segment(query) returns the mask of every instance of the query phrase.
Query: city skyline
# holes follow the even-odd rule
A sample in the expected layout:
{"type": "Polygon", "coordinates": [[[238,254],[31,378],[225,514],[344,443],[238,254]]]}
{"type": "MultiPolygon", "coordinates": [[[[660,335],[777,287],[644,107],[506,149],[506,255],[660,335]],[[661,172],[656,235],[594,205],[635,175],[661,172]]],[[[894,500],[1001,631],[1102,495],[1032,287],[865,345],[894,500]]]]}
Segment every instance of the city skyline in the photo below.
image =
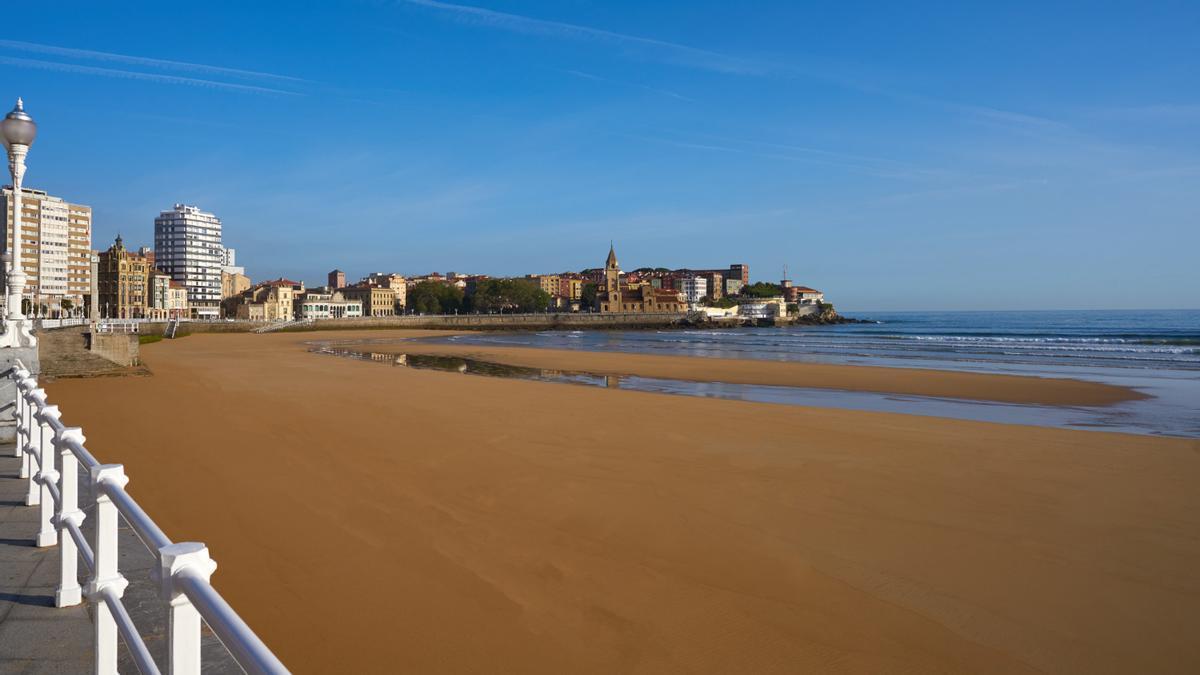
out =
{"type": "Polygon", "coordinates": [[[1200,173],[1195,49],[1187,43],[1190,8],[1145,6],[1135,13],[1096,7],[1084,15],[1042,7],[1037,33],[1020,29],[1028,6],[930,9],[928,20],[897,24],[911,9],[808,9],[768,2],[749,15],[713,4],[644,8],[536,3],[456,4],[426,1],[357,7],[352,20],[335,9],[296,9],[293,23],[279,27],[268,14],[238,7],[144,8],[135,15],[101,16],[97,8],[34,7],[21,36],[0,40],[5,89],[23,96],[43,129],[29,162],[26,186],[94,207],[93,242],[110,242],[119,231],[132,243],[149,243],[154,215],[180,201],[217,214],[253,278],[297,277],[316,282],[335,266],[349,273],[455,271],[505,276],[596,267],[595,251],[615,238],[630,266],[688,267],[745,260],[758,280],[776,280],[786,263],[797,281],[820,288],[846,310],[1196,307],[1189,252],[1197,247],[1195,179],[1200,173]],[[172,41],[160,39],[181,24],[190,28],[172,41]]]}

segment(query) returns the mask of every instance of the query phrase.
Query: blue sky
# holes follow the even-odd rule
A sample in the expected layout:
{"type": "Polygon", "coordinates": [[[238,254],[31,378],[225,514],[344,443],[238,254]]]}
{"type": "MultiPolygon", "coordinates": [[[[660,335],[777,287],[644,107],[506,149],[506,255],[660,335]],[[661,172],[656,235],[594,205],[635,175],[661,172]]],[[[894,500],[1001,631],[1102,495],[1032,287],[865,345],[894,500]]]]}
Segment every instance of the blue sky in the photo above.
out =
{"type": "Polygon", "coordinates": [[[41,130],[28,162],[27,184],[94,207],[97,248],[121,231],[129,244],[151,243],[153,217],[176,202],[194,203],[222,217],[227,239],[254,280],[283,275],[319,282],[327,270],[520,274],[600,266],[612,238],[624,266],[712,267],[746,261],[756,280],[779,278],[785,263],[795,281],[822,288],[842,309],[1197,308],[1200,300],[1200,3],[892,3],[523,1],[288,3],[67,3],[43,0],[25,5],[20,28],[0,33],[0,98],[24,97],[41,130]]]}

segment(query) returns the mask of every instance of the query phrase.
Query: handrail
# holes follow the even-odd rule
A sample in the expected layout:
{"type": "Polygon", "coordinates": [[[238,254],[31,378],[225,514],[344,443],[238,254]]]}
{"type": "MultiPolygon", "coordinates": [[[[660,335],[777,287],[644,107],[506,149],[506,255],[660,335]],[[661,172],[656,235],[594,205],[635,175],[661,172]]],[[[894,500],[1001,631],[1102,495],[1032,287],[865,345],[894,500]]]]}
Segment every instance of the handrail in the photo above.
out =
{"type": "Polygon", "coordinates": [[[119,485],[111,481],[101,480],[98,484],[99,489],[113,501],[119,511],[144,544],[153,551],[172,544],[170,540],[129,494],[119,485]]]}
{"type": "Polygon", "coordinates": [[[110,588],[101,591],[103,599],[109,610],[116,618],[116,622],[122,636],[141,673],[145,675],[160,675],[161,672],[153,660],[144,641],[136,630],[132,620],[118,595],[110,588]]]}
{"type": "Polygon", "coordinates": [[[260,641],[249,641],[238,637],[247,634],[253,635],[250,628],[204,578],[191,568],[184,568],[175,580],[183,592],[200,611],[213,631],[246,671],[252,673],[274,673],[284,671],[285,667],[271,651],[260,641]]]}
{"type": "Polygon", "coordinates": [[[252,675],[283,675],[290,672],[212,586],[209,579],[216,567],[203,543],[174,543],[125,489],[128,480],[121,465],[102,464],[85,446],[82,430],[64,425],[57,406],[48,404],[46,394],[20,360],[4,376],[12,381],[16,390],[16,405],[11,415],[17,422],[17,455],[22,456],[21,477],[30,479],[26,504],[40,507],[38,546],[61,545],[61,573],[55,603],[59,608],[79,604],[84,594],[95,606],[95,674],[116,675],[118,634],[124,641],[139,670],[145,675],[161,674],[121,599],[128,582],[118,571],[117,538],[118,515],[122,517],[159,561],[155,580],[161,585],[160,594],[169,612],[167,672],[176,675],[198,675],[201,671],[201,619],[207,623],[241,668],[252,675]],[[88,543],[80,527],[85,515],[78,505],[80,468],[89,476],[96,521],[94,543],[88,543]],[[83,589],[78,583],[77,560],[82,559],[91,577],[83,589]]]}

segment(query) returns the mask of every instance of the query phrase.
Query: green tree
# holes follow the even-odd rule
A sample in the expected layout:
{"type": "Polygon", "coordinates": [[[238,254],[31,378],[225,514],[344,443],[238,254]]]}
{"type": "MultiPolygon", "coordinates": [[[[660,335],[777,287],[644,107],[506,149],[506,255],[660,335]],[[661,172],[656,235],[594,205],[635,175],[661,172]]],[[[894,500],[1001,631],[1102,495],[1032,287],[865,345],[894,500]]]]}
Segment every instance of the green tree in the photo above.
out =
{"type": "Polygon", "coordinates": [[[711,307],[724,308],[729,308],[739,304],[735,298],[726,296],[716,300],[713,300],[706,296],[701,299],[701,304],[711,307]]]}
{"type": "Polygon", "coordinates": [[[759,282],[743,287],[740,293],[744,296],[763,298],[776,297],[783,294],[782,289],[779,285],[765,282],[759,282]]]}
{"type": "Polygon", "coordinates": [[[546,311],[550,301],[550,295],[533,282],[525,279],[489,279],[481,281],[476,285],[474,294],[470,297],[470,308],[475,311],[484,312],[504,311],[519,312],[537,312],[546,311]]]}
{"type": "Polygon", "coordinates": [[[456,286],[434,281],[426,281],[417,284],[408,290],[407,298],[408,306],[419,314],[449,314],[461,309],[463,304],[463,291],[456,286]]]}
{"type": "Polygon", "coordinates": [[[581,288],[581,305],[583,309],[595,309],[597,306],[597,284],[592,282],[585,282],[581,288]]]}

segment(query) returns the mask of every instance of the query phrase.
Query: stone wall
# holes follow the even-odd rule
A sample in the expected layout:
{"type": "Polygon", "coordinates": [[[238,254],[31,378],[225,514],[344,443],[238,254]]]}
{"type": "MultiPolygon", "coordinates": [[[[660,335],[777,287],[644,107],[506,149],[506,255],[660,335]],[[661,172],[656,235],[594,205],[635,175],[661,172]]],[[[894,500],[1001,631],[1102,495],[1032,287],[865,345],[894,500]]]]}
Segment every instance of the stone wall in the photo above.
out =
{"type": "Polygon", "coordinates": [[[16,383],[6,375],[15,365],[18,359],[36,377],[39,373],[39,355],[37,347],[0,348],[0,372],[5,373],[5,377],[0,380],[0,444],[11,444],[15,442],[16,436],[16,422],[12,415],[15,409],[16,397],[16,383]]]}
{"type": "Polygon", "coordinates": [[[545,314],[422,316],[402,316],[371,319],[343,319],[319,320],[310,326],[298,327],[297,330],[333,330],[382,328],[469,329],[496,330],[507,329],[634,328],[667,326],[684,321],[685,315],[676,313],[617,313],[609,314],[587,313],[549,313],[545,314]]]}
{"type": "Polygon", "coordinates": [[[139,364],[139,339],[137,334],[123,333],[87,333],[89,351],[110,361],[121,366],[134,366],[139,364]]]}
{"type": "MultiPolygon", "coordinates": [[[[683,323],[686,315],[675,313],[648,314],[636,313],[597,314],[593,313],[548,313],[542,314],[424,316],[413,315],[369,318],[328,319],[284,329],[288,331],[308,331],[407,328],[412,329],[454,329],[477,330],[530,329],[560,329],[651,328],[683,323]]],[[[179,333],[218,333],[251,332],[268,324],[261,322],[184,322],[179,325],[179,333]]],[[[138,329],[143,334],[163,335],[167,323],[142,323],[138,329]]]]}

